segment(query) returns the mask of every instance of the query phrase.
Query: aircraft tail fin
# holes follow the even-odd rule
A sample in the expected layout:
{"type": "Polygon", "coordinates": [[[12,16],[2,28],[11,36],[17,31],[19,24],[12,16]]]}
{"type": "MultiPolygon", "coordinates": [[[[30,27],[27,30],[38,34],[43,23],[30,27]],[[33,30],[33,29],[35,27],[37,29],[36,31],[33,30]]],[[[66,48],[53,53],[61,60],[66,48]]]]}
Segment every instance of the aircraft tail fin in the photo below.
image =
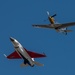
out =
{"type": "Polygon", "coordinates": [[[43,66],[45,65],[38,62],[34,61],[34,64],[38,66],[43,66]]]}

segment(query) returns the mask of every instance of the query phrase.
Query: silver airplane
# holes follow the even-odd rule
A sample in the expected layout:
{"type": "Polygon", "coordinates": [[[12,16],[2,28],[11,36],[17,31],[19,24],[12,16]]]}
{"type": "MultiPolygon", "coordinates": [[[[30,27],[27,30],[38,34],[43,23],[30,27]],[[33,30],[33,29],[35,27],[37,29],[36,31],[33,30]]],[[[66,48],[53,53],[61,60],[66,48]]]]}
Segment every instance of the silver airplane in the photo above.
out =
{"type": "Polygon", "coordinates": [[[57,15],[55,14],[52,16],[50,16],[48,10],[47,12],[48,16],[48,20],[49,20],[51,24],[34,24],[31,26],[38,28],[47,28],[54,29],[58,32],[59,32],[63,33],[67,35],[67,32],[71,32],[73,30],[67,30],[67,27],[72,26],[74,26],[75,24],[75,22],[66,23],[62,24],[59,24],[55,22],[54,17],[57,15]]]}
{"type": "Polygon", "coordinates": [[[25,61],[21,64],[22,68],[24,66],[28,66],[29,64],[32,68],[36,63],[36,65],[41,66],[43,66],[43,64],[39,63],[34,61],[34,58],[46,57],[46,55],[45,54],[41,54],[33,52],[27,50],[15,39],[11,37],[10,39],[15,49],[15,51],[9,55],[7,56],[4,54],[5,57],[9,59],[23,59],[25,61]]]}

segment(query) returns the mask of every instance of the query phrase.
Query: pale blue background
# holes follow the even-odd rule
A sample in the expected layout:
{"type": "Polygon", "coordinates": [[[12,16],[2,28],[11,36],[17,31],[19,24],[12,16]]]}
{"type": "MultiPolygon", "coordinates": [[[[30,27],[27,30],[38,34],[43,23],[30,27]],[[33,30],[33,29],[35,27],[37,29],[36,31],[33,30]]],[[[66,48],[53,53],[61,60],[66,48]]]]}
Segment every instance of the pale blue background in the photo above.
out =
{"type": "Polygon", "coordinates": [[[66,36],[60,33],[58,33],[53,30],[47,29],[42,29],[34,28],[33,29],[32,24],[49,24],[49,21],[44,22],[45,18],[46,20],[48,16],[47,17],[46,11],[49,11],[51,15],[55,14],[56,12],[57,16],[55,18],[56,21],[60,23],[73,22],[75,21],[75,0],[40,0],[0,0],[0,75],[75,75],[75,27],[68,28],[74,31],[70,33],[66,36]],[[4,57],[3,54],[9,55],[10,53],[14,51],[13,45],[12,45],[10,40],[9,37],[11,37],[11,36],[17,39],[23,46],[29,50],[41,53],[44,52],[47,56],[46,58],[40,59],[36,59],[36,61],[37,61],[44,64],[44,67],[42,67],[34,66],[33,68],[29,66],[30,67],[22,68],[21,69],[20,64],[24,61],[22,60],[9,60],[4,57]]]}

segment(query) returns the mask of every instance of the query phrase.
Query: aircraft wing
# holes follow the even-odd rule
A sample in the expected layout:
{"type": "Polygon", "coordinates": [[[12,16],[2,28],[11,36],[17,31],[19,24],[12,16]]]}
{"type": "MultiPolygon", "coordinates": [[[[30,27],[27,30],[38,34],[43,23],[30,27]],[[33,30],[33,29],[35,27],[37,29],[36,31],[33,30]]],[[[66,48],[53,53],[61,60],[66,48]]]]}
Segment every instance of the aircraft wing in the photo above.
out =
{"type": "Polygon", "coordinates": [[[21,56],[15,51],[6,57],[9,59],[21,59],[21,56]]]}
{"type": "Polygon", "coordinates": [[[60,24],[60,25],[56,27],[59,28],[63,28],[71,26],[74,26],[75,24],[75,22],[72,22],[68,23],[60,24]]]}
{"type": "Polygon", "coordinates": [[[47,57],[45,56],[47,55],[38,53],[30,51],[29,51],[25,49],[31,58],[36,58],[47,57]]]}
{"type": "Polygon", "coordinates": [[[49,24],[45,25],[41,25],[36,24],[32,25],[33,27],[40,28],[54,28],[49,24]]]}

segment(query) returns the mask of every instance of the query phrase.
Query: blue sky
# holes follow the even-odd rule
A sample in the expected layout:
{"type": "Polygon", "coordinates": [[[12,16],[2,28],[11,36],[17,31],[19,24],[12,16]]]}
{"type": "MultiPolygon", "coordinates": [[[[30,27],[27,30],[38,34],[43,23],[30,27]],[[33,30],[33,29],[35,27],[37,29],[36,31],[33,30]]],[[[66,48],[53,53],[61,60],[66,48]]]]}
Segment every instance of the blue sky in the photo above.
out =
{"type": "Polygon", "coordinates": [[[49,11],[50,13],[50,15],[52,15],[56,13],[57,15],[55,18],[56,21],[60,23],[73,22],[75,21],[75,0],[63,0],[65,1],[57,0],[59,1],[53,0],[18,0],[1,0],[0,3],[0,67],[1,69],[0,74],[5,75],[5,74],[8,75],[48,75],[46,74],[53,75],[75,75],[75,27],[71,27],[67,29],[70,29],[74,31],[70,33],[69,32],[67,36],[64,35],[56,32],[52,30],[48,29],[42,29],[34,28],[33,29],[32,24],[49,24],[49,21],[44,22],[45,19],[47,19],[47,16],[46,11],[49,11]],[[35,67],[31,68],[33,67],[27,67],[21,68],[20,65],[23,61],[24,60],[8,60],[2,55],[4,54],[8,55],[12,52],[14,51],[13,45],[12,45],[10,40],[9,39],[11,36],[17,39],[26,49],[40,53],[44,52],[47,56],[48,57],[40,59],[36,59],[34,60],[40,62],[44,64],[44,67],[33,66],[35,67]]]}

